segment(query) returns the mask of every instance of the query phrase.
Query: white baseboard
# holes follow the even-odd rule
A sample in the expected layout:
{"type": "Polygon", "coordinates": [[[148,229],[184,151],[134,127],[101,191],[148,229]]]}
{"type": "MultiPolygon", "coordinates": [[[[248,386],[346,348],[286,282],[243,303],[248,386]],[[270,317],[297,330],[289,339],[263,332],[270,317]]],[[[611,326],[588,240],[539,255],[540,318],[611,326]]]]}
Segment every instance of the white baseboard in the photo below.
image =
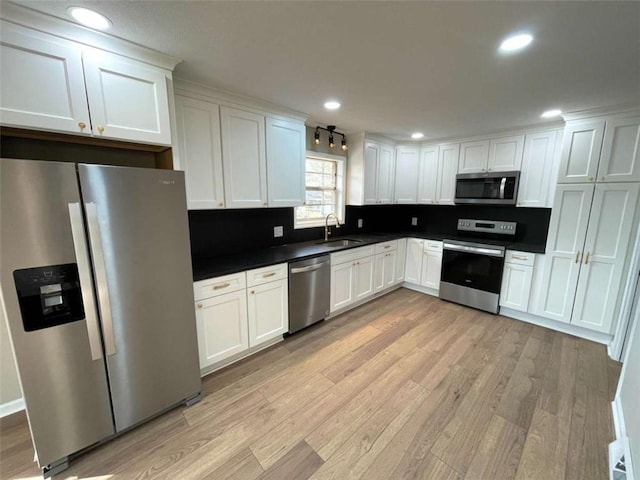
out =
{"type": "Polygon", "coordinates": [[[624,453],[626,470],[626,480],[634,480],[634,471],[628,437],[627,438],[623,410],[617,395],[612,404],[612,413],[616,438],[616,440],[610,444],[609,451],[610,459],[609,457],[610,472],[613,465],[619,458],[620,447],[621,445],[624,453]],[[613,452],[616,452],[614,458],[610,458],[613,452]]]}
{"type": "Polygon", "coordinates": [[[403,282],[402,286],[408,289],[420,292],[420,293],[424,293],[432,296],[439,297],[439,290],[424,286],[411,283],[403,282]]]}
{"type": "Polygon", "coordinates": [[[0,405],[0,418],[13,414],[25,409],[24,398],[20,398],[15,400],[1,404],[0,405]]]}
{"type": "Polygon", "coordinates": [[[516,319],[554,330],[564,333],[582,338],[606,345],[611,344],[612,336],[598,332],[596,332],[583,328],[549,319],[532,314],[503,307],[501,307],[499,314],[507,317],[516,319]]]}

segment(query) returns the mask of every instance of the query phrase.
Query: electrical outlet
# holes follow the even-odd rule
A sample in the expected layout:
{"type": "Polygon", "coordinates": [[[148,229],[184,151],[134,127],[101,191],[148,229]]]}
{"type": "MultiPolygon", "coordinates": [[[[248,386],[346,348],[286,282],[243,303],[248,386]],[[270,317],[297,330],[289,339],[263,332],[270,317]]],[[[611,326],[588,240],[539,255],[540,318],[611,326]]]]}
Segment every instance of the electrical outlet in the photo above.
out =
{"type": "Polygon", "coordinates": [[[281,237],[283,237],[283,226],[274,226],[274,238],[281,237]]]}
{"type": "Polygon", "coordinates": [[[418,222],[418,218],[416,217],[412,217],[411,220],[411,225],[413,226],[417,226],[418,222]]]}
{"type": "Polygon", "coordinates": [[[362,228],[363,226],[363,219],[358,219],[357,224],[357,228],[362,228]]]}

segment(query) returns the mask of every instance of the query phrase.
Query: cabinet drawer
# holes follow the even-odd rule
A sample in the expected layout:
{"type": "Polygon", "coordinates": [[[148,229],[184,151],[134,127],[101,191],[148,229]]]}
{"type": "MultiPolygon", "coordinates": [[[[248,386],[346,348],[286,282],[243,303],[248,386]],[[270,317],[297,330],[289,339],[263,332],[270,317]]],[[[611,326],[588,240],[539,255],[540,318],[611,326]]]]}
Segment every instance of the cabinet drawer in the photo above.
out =
{"type": "Polygon", "coordinates": [[[344,251],[331,254],[331,264],[335,265],[356,260],[365,257],[374,255],[374,245],[367,246],[351,249],[344,251]]]}
{"type": "Polygon", "coordinates": [[[398,249],[397,248],[397,240],[394,240],[385,242],[375,244],[375,254],[379,254],[384,253],[398,249]]]}
{"type": "Polygon", "coordinates": [[[247,286],[251,287],[277,280],[286,279],[288,276],[287,262],[281,264],[273,265],[247,271],[247,286]]]}
{"type": "Polygon", "coordinates": [[[240,273],[233,274],[200,281],[194,283],[194,296],[196,301],[203,299],[212,297],[246,288],[246,276],[244,271],[240,273]]]}
{"type": "Polygon", "coordinates": [[[425,239],[424,242],[424,251],[442,252],[443,248],[443,243],[442,241],[438,241],[425,239]]]}
{"type": "Polygon", "coordinates": [[[510,263],[522,265],[533,266],[535,261],[535,254],[527,252],[513,251],[507,250],[505,258],[505,263],[510,263]]]}

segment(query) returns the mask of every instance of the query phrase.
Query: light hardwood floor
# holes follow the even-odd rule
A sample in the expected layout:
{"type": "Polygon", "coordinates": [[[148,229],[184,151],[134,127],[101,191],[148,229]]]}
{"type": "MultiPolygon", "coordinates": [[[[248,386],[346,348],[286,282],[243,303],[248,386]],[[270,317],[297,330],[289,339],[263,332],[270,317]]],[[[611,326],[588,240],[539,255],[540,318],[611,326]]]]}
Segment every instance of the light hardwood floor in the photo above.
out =
{"type": "MultiPolygon", "coordinates": [[[[70,469],[55,478],[84,479],[230,479],[247,480],[360,479],[607,479],[607,445],[613,438],[610,403],[621,366],[609,360],[604,346],[503,317],[483,313],[402,288],[343,315],[308,329],[261,353],[203,379],[203,401],[189,408],[178,408],[75,460],[70,469]]],[[[3,423],[0,451],[2,479],[37,478],[28,430],[23,420],[3,423]]]]}

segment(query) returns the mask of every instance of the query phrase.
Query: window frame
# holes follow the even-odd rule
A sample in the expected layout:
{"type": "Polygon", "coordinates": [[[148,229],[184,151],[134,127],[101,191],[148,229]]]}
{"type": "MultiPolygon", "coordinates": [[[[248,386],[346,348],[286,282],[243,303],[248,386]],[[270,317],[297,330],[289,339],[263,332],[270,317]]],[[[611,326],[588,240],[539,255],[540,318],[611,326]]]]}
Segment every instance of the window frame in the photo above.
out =
{"type": "MultiPolygon", "coordinates": [[[[346,158],[342,156],[307,150],[305,156],[305,173],[306,171],[306,163],[307,159],[317,160],[332,161],[336,162],[336,211],[334,212],[342,225],[345,217],[346,181],[346,158]]],[[[294,219],[294,229],[299,229],[321,227],[325,227],[325,219],[309,220],[298,221],[296,213],[298,207],[294,207],[293,213],[294,219]]],[[[333,217],[329,221],[329,225],[334,225],[337,223],[333,217]]],[[[305,181],[305,199],[306,197],[306,179],[305,181]]]]}

